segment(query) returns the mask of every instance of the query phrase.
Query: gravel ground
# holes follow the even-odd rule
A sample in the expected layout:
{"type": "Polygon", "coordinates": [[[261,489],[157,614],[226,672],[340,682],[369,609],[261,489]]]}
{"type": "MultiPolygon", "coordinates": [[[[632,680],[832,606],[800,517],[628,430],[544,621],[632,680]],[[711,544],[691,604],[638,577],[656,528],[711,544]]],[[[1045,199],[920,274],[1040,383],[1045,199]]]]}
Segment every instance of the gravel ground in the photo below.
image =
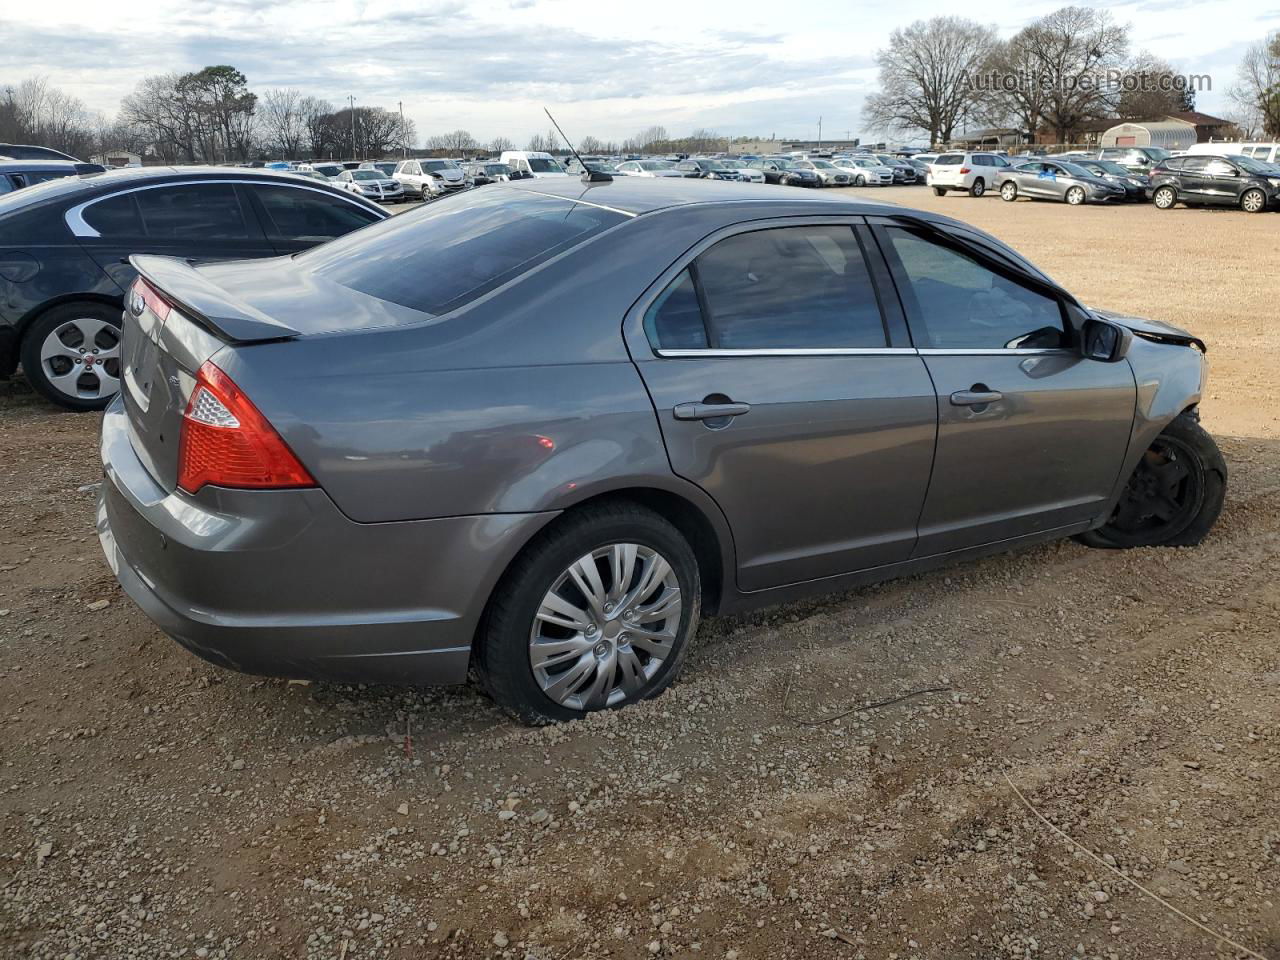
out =
{"type": "Polygon", "coordinates": [[[1227,508],[1216,531],[1199,549],[1098,552],[1065,542],[748,617],[705,622],[682,679],[656,702],[546,730],[517,728],[476,692],[287,683],[227,673],[193,658],[160,634],[116,588],[92,533],[97,417],[54,412],[16,380],[0,390],[0,956],[17,958],[653,958],[1193,958],[1237,955],[1052,834],[1011,792],[1012,781],[1041,813],[1108,864],[1261,957],[1280,958],[1280,627],[1280,442],[1277,215],[1000,202],[897,187],[872,194],[955,215],[1009,240],[1087,301],[1189,325],[1209,341],[1213,372],[1203,418],[1222,443],[1232,471],[1227,508]],[[870,710],[866,704],[937,686],[948,688],[870,710]]]}

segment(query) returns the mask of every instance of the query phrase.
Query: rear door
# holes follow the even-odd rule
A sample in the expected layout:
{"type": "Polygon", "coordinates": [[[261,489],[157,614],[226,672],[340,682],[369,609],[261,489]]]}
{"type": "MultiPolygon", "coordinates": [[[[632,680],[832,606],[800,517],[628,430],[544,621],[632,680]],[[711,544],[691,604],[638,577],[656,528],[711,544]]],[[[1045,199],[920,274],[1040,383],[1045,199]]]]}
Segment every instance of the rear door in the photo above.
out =
{"type": "Polygon", "coordinates": [[[871,278],[884,262],[867,258],[869,232],[849,220],[789,226],[742,226],[716,234],[659,279],[628,318],[628,343],[655,405],[673,471],[703,488],[718,503],[733,530],[739,588],[750,591],[901,561],[910,556],[931,467],[938,414],[927,370],[908,342],[900,310],[892,303],[883,314],[871,278]]]}
{"type": "Polygon", "coordinates": [[[246,195],[258,213],[274,252],[283,255],[301,251],[344,235],[387,217],[343,195],[323,190],[280,184],[250,184],[244,188],[246,195]]]}
{"type": "Polygon", "coordinates": [[[252,211],[248,209],[234,183],[224,182],[178,182],[127,190],[88,202],[68,215],[68,221],[88,253],[121,288],[126,290],[136,276],[127,259],[134,254],[155,254],[202,261],[255,258],[275,255],[252,211]]]}
{"type": "Polygon", "coordinates": [[[1093,362],[1080,357],[1060,302],[955,248],[903,226],[875,227],[911,326],[911,333],[936,387],[939,425],[933,477],[921,516],[916,556],[928,556],[1055,529],[1093,519],[1105,508],[1127,449],[1135,411],[1136,388],[1130,364],[1093,362]]]}
{"type": "Polygon", "coordinates": [[[1187,156],[1182,158],[1178,179],[1179,198],[1192,203],[1200,203],[1211,202],[1210,188],[1206,173],[1211,157],[1201,155],[1199,156],[1187,156]]]}

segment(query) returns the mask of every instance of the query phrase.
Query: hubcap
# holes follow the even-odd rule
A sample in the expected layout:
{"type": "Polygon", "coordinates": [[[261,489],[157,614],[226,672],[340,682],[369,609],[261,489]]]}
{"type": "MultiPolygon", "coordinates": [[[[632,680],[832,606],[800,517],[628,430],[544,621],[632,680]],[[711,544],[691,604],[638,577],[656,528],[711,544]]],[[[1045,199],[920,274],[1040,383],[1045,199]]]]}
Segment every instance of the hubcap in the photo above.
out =
{"type": "Polygon", "coordinates": [[[1261,195],[1255,192],[1247,193],[1244,199],[1244,208],[1249,212],[1255,212],[1262,208],[1262,199],[1261,195]]]}
{"type": "Polygon", "coordinates": [[[571,709],[590,710],[616,705],[641,694],[660,668],[673,655],[681,618],[682,601],[678,579],[668,560],[651,548],[631,542],[607,545],[579,558],[555,580],[540,604],[530,633],[529,656],[534,677],[550,699],[571,709]]]}
{"type": "Polygon", "coordinates": [[[92,400],[113,397],[119,390],[119,357],[120,329],[103,319],[77,318],[59,325],[44,340],[40,352],[41,371],[50,384],[61,393],[69,397],[92,400]]]}

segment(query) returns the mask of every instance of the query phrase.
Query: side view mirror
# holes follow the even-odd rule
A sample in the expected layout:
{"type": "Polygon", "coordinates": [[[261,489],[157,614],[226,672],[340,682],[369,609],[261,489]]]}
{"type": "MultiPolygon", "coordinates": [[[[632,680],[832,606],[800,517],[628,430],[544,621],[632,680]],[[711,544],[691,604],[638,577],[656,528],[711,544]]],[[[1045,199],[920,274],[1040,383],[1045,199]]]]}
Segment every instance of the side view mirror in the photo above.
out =
{"type": "Polygon", "coordinates": [[[1095,318],[1090,318],[1083,324],[1081,348],[1083,356],[1087,359],[1111,363],[1122,361],[1129,351],[1133,336],[1131,331],[1117,324],[1095,318]]]}

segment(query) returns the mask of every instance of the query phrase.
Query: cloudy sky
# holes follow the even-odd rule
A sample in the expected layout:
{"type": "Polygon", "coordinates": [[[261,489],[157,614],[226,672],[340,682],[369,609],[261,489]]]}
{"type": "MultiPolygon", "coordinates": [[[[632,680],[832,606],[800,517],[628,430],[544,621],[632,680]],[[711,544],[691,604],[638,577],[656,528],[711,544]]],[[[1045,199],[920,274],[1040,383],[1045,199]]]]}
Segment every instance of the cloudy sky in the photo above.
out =
{"type": "MultiPolygon", "coordinates": [[[[710,4],[680,0],[590,4],[575,0],[195,0],[130,0],[105,8],[99,0],[66,0],[53,4],[6,4],[0,12],[0,84],[39,74],[109,115],[142,76],[228,62],[245,72],[254,91],[289,85],[339,103],[351,93],[359,105],[403,106],[422,136],[464,127],[483,142],[501,134],[522,143],[547,127],[540,107],[548,104],[570,136],[620,140],[652,124],[662,124],[675,136],[703,126],[727,135],[813,137],[821,114],[824,137],[860,136],[861,100],[876,87],[874,56],[893,29],[916,19],[957,12],[954,4],[925,0],[869,5],[738,0],[710,4]]],[[[1199,95],[1198,108],[1211,113],[1227,110],[1225,96],[1245,47],[1280,25],[1280,0],[1137,0],[1119,5],[1082,0],[1111,10],[1118,22],[1131,24],[1135,50],[1148,49],[1185,73],[1210,73],[1214,90],[1199,95]]],[[[1009,20],[997,23],[1004,36],[1063,3],[1030,0],[986,7],[1009,20]]]]}

